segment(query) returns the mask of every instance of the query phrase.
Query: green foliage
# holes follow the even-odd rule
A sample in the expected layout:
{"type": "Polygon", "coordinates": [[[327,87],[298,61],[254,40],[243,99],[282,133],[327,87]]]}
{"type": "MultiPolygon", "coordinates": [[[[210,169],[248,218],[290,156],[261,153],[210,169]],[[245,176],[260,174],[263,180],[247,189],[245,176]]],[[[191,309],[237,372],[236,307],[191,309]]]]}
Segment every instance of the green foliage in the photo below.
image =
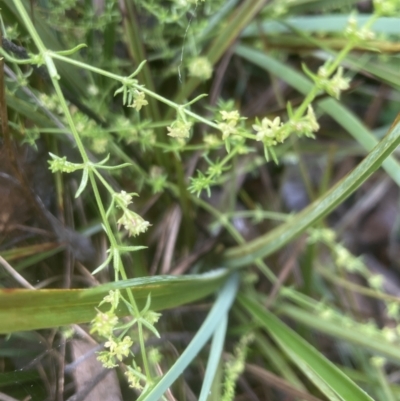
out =
{"type": "MultiPolygon", "coordinates": [[[[79,181],[73,192],[96,219],[96,232],[107,246],[91,274],[104,278],[109,271],[114,282],[91,289],[28,290],[0,291],[0,332],[14,335],[21,330],[31,330],[91,322],[89,332],[105,345],[98,358],[106,368],[122,368],[129,386],[140,393],[139,400],[167,399],[166,390],[184,391],[172,386],[198,355],[209,339],[214,337],[199,400],[233,400],[238,379],[246,370],[246,360],[262,358],[268,369],[283,377],[296,390],[335,400],[395,399],[387,377],[386,360],[376,358],[375,353],[389,358],[390,345],[394,347],[392,361],[399,364],[399,300],[384,293],[382,277],[371,274],[361,258],[354,256],[330,229],[321,228],[321,221],[360,187],[381,165],[399,185],[400,169],[397,161],[390,156],[400,143],[400,125],[396,119],[380,143],[348,108],[342,97],[351,89],[351,78],[361,66],[351,53],[356,49],[382,49],[393,45],[374,31],[383,18],[396,19],[399,15],[399,1],[375,1],[370,15],[359,18],[353,10],[353,1],[336,3],[327,17],[348,13],[346,28],[329,39],[341,40],[339,50],[330,47],[322,23],[310,31],[292,16],[326,11],[324,2],[308,0],[282,1],[197,1],[106,1],[101,9],[77,0],[41,2],[33,16],[24,0],[12,0],[2,13],[5,42],[1,53],[10,71],[5,92],[12,130],[23,132],[12,140],[36,145],[43,140],[49,148],[49,169],[53,173],[61,210],[66,174],[79,181]],[[284,163],[321,135],[321,116],[326,113],[338,121],[367,151],[365,159],[332,188],[323,188],[317,197],[309,184],[310,205],[294,216],[280,213],[261,196],[257,201],[239,183],[241,176],[254,174],[286,168],[284,163]],[[216,292],[216,299],[206,319],[177,361],[169,366],[164,354],[146,343],[149,337],[163,338],[159,310],[189,303],[216,292]],[[316,283],[330,280],[341,286],[346,285],[323,265],[328,250],[330,265],[341,276],[356,274],[367,280],[369,295],[383,300],[391,323],[381,328],[337,307],[338,299],[330,287],[324,295],[316,283]],[[285,284],[287,273],[284,267],[278,278],[264,260],[302,234],[308,235],[307,246],[311,255],[302,286],[285,284]],[[350,356],[351,363],[330,362],[317,347],[310,346],[311,329],[323,332],[334,338],[334,348],[346,343],[363,346],[363,350],[350,356]],[[242,111],[260,84],[251,84],[251,76],[270,86],[281,111],[246,117],[242,111]],[[318,49],[296,69],[291,67],[286,48],[294,31],[303,43],[318,49]],[[350,365],[364,373],[374,370],[379,380],[376,388],[366,385],[369,395],[344,373],[350,365]],[[224,368],[219,365],[228,328],[242,336],[224,368]],[[154,275],[163,251],[164,265],[189,260],[188,266],[169,270],[170,276],[137,278],[141,275],[154,275]],[[288,99],[277,88],[277,78],[304,94],[304,99],[288,99]],[[245,238],[236,221],[250,218],[257,229],[252,239],[245,238]],[[285,315],[302,325],[304,339],[279,320],[285,315]],[[238,292],[239,325],[227,317],[238,292]],[[271,39],[280,41],[276,50],[267,52],[269,39],[264,36],[263,28],[271,30],[271,39]],[[159,239],[170,245],[155,248],[154,269],[148,252],[159,239]],[[239,80],[229,75],[229,68],[236,63],[243,72],[239,80]],[[216,257],[212,261],[191,251],[196,247],[216,257]],[[215,247],[214,253],[197,231],[205,232],[215,247]],[[256,265],[258,275],[235,272],[256,265]],[[186,278],[172,276],[187,271],[204,273],[186,278]],[[277,227],[266,222],[267,218],[285,221],[277,227]],[[350,330],[366,336],[358,342],[350,330]],[[200,221],[202,230],[194,230],[193,220],[200,221]],[[266,300],[262,288],[269,288],[272,294],[266,300]],[[218,235],[223,230],[231,239],[218,235]],[[206,273],[222,266],[222,271],[206,273]]],[[[386,63],[375,57],[375,65],[367,67],[372,75],[384,78],[393,87],[400,87],[393,66],[385,73],[386,63]]],[[[49,254],[31,256],[37,248],[20,248],[25,258],[21,271],[49,254]]],[[[7,271],[22,282],[20,274],[4,260],[7,271]]],[[[4,256],[10,263],[16,256],[8,250],[4,256]]]]}

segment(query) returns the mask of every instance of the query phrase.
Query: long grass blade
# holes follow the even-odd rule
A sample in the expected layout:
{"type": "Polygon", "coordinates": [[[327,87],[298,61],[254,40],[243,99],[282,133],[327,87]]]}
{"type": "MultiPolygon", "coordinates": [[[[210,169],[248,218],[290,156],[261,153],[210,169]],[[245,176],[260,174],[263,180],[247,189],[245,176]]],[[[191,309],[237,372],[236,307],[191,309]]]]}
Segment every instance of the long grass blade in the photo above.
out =
{"type": "MultiPolygon", "coordinates": [[[[122,291],[130,288],[139,307],[143,307],[149,294],[151,294],[152,310],[160,310],[170,308],[200,299],[215,292],[222,284],[226,280],[227,274],[226,270],[220,270],[200,275],[184,276],[179,277],[173,276],[163,276],[139,278],[111,283],[88,289],[46,290],[0,289],[0,334],[26,330],[33,330],[87,322],[93,319],[96,313],[95,309],[109,291],[118,289],[122,291]]],[[[128,311],[123,306],[116,312],[120,316],[127,315],[128,311]]]]}
{"type": "Polygon", "coordinates": [[[359,387],[331,362],[313,347],[271,313],[258,303],[248,297],[240,296],[239,302],[267,332],[271,335],[274,340],[288,356],[317,387],[332,401],[372,401],[372,398],[359,387]]]}

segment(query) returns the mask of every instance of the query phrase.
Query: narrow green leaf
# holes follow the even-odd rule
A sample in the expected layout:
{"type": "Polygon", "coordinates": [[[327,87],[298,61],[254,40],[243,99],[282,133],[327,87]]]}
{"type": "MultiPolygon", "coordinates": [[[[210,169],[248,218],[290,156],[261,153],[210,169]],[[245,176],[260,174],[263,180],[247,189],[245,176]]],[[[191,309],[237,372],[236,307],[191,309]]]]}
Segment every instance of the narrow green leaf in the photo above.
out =
{"type": "MultiPolygon", "coordinates": [[[[148,295],[151,294],[152,310],[160,310],[174,307],[203,298],[217,290],[225,280],[227,276],[227,271],[223,269],[200,275],[182,276],[163,276],[139,278],[107,284],[88,289],[74,289],[60,290],[56,289],[44,290],[0,289],[0,334],[12,333],[16,331],[31,330],[88,322],[94,318],[99,303],[110,290],[118,289],[123,291],[130,287],[140,309],[145,305],[148,295]]],[[[128,312],[122,302],[117,312],[119,316],[127,315],[128,312]]]]}
{"type": "Polygon", "coordinates": [[[87,166],[85,166],[85,168],[83,170],[81,182],[77,191],[75,195],[75,198],[78,198],[82,193],[86,187],[88,180],[89,171],[87,166]]]}
{"type": "Polygon", "coordinates": [[[228,324],[228,316],[226,315],[221,319],[217,328],[214,334],[211,346],[204,379],[199,397],[199,401],[206,401],[210,395],[210,393],[217,369],[220,362],[224,344],[225,340],[226,332],[228,324]]]}
{"type": "Polygon", "coordinates": [[[289,357],[308,377],[331,401],[343,400],[346,401],[373,401],[371,397],[360,388],[347,376],[313,347],[261,305],[248,297],[243,296],[239,296],[239,302],[272,337],[275,341],[289,357]]]}
{"type": "MultiPolygon", "coordinates": [[[[349,14],[321,15],[321,14],[316,15],[298,16],[279,21],[266,21],[262,23],[252,23],[243,31],[241,37],[259,36],[261,32],[265,34],[292,33],[291,27],[304,32],[314,32],[321,33],[334,32],[342,34],[348,24],[349,18],[349,14]]],[[[375,33],[399,34],[400,18],[392,17],[380,17],[372,24],[371,28],[375,33]]],[[[362,26],[371,19],[371,15],[357,15],[356,19],[359,27],[362,26]]]]}

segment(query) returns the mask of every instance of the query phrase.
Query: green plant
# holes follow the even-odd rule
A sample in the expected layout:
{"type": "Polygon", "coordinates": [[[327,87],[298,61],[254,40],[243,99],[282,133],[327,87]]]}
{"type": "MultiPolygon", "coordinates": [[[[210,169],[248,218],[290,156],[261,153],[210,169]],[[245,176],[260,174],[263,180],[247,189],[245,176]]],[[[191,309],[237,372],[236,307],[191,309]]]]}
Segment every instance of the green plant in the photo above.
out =
{"type": "MultiPolygon", "coordinates": [[[[356,14],[341,16],[347,24],[344,34],[337,34],[346,43],[338,52],[291,21],[290,15],[320,9],[322,2],[305,1],[241,2],[173,1],[167,6],[161,2],[124,1],[122,11],[114,1],[106,2],[104,10],[94,10],[85,3],[52,1],[32,19],[23,0],[14,0],[4,8],[3,23],[7,41],[1,52],[6,63],[14,69],[5,91],[8,108],[13,111],[9,124],[15,134],[22,126],[24,135],[17,139],[33,144],[44,135],[51,151],[49,165],[55,176],[59,207],[65,190],[63,172],[80,178],[74,196],[85,201],[96,218],[96,231],[108,243],[104,258],[91,273],[102,275],[111,267],[113,284],[103,284],[96,289],[60,290],[0,292],[0,332],[5,333],[92,321],[90,333],[103,337],[105,349],[97,357],[107,369],[121,366],[130,386],[141,393],[139,400],[168,399],[165,393],[213,335],[212,349],[199,398],[206,400],[211,388],[215,387],[228,324],[228,314],[239,290],[238,304],[233,309],[242,325],[236,327],[240,334],[251,332],[263,358],[298,391],[320,393],[331,400],[368,400],[373,399],[336,366],[276,317],[282,314],[302,324],[308,337],[308,327],[358,345],[356,336],[345,333],[348,329],[364,336],[361,346],[398,362],[397,331],[367,326],[350,314],[341,317],[334,304],[326,305],[315,281],[330,276],[321,267],[317,273],[309,265],[304,272],[305,288],[280,287],[288,276],[284,269],[278,278],[265,259],[304,232],[308,234],[311,266],[318,266],[324,243],[330,250],[333,265],[362,274],[372,286],[369,295],[383,299],[396,323],[398,300],[388,297],[370,276],[366,267],[335,239],[331,231],[312,228],[353,193],[382,165],[396,183],[400,183],[398,162],[390,156],[400,142],[400,127],[396,119],[380,143],[339,100],[342,93],[350,89],[350,73],[343,68],[353,62],[351,53],[355,48],[368,49],[375,37],[374,24],[398,13],[397,1],[375,2],[373,11],[360,26],[356,14]],[[336,118],[368,152],[364,160],[347,176],[317,197],[309,184],[310,205],[295,215],[281,215],[255,204],[246,190],[239,190],[236,177],[272,162],[277,165],[290,156],[292,146],[296,154],[304,139],[314,139],[321,127],[317,117],[325,112],[336,118]],[[209,85],[217,61],[221,70],[231,54],[229,48],[235,39],[243,42],[231,52],[290,84],[306,96],[299,102],[288,101],[282,112],[248,119],[241,114],[238,100],[207,100],[207,95],[196,92],[197,86],[211,93],[219,84],[209,85]],[[151,238],[147,233],[164,222],[183,231],[175,245],[175,260],[189,254],[200,238],[193,230],[193,217],[206,211],[214,223],[202,228],[211,239],[222,229],[238,244],[216,253],[217,263],[203,258],[189,258],[192,272],[203,272],[186,278],[137,278],[151,273],[149,259],[142,255],[151,238]],[[145,344],[149,336],[162,337],[155,325],[161,316],[156,310],[188,303],[210,294],[223,285],[206,320],[173,366],[162,376],[158,374],[162,358],[159,351],[145,344]],[[325,61],[315,68],[302,63],[302,72],[295,71],[279,58],[264,54],[262,40],[240,31],[258,25],[253,20],[258,13],[259,22],[279,21],[308,43],[324,50],[325,61]],[[283,225],[268,227],[267,233],[248,241],[233,222],[240,217],[252,217],[257,225],[270,218],[285,219],[283,225]],[[242,273],[240,290],[237,270],[254,266],[272,289],[268,298],[258,291],[252,275],[242,273]],[[40,84],[28,81],[33,69],[44,77],[48,94],[39,96],[40,84]],[[21,23],[21,42],[31,50],[13,46],[11,40],[17,38],[10,15],[21,23]],[[60,150],[64,139],[69,137],[77,150],[73,161],[60,150]],[[160,201],[148,219],[140,214],[140,205],[160,201]],[[121,44],[116,38],[124,35],[124,48],[131,58],[114,57],[121,44]],[[59,309],[50,306],[56,300],[70,312],[64,317],[57,316],[59,309]],[[292,364],[308,379],[308,386],[303,386],[292,364]],[[235,211],[238,196],[249,210],[235,211]],[[275,342],[270,352],[261,329],[275,342]],[[144,30],[139,34],[136,20],[143,19],[144,30]],[[134,342],[139,344],[140,358],[132,351],[134,342]],[[311,317],[317,313],[324,321],[315,322],[311,317]],[[26,123],[28,119],[37,124],[33,129],[26,123]],[[223,270],[208,274],[222,264],[223,270]],[[220,200],[210,199],[221,191],[220,200]],[[28,319],[33,307],[35,319],[28,319]],[[44,16],[52,18],[47,25],[44,16]],[[245,314],[254,318],[251,324],[245,314]]],[[[244,334],[225,373],[224,401],[234,397],[234,385],[245,366],[246,350],[251,357],[252,346],[244,334]]],[[[380,384],[367,390],[378,399],[399,390],[389,387],[382,364],[374,365],[380,371],[380,384]]],[[[353,357],[361,365],[367,354],[353,357]]],[[[165,248],[165,267],[172,261],[165,248]]],[[[383,68],[384,61],[377,59],[375,69],[383,68]]],[[[210,399],[217,399],[222,391],[217,389],[210,399]]],[[[4,143],[12,138],[4,132],[4,143]]],[[[393,77],[390,86],[399,87],[393,77]]],[[[38,263],[33,257],[27,264],[38,263]]]]}

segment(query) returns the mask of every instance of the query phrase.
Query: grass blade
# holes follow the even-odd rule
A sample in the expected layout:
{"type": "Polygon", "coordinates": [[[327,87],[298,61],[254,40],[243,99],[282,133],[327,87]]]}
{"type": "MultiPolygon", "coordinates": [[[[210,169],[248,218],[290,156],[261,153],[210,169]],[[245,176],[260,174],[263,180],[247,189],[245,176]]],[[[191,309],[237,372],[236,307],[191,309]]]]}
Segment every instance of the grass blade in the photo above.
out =
{"type": "Polygon", "coordinates": [[[304,340],[296,333],[289,328],[271,313],[258,303],[248,297],[240,296],[239,302],[273,338],[275,341],[289,357],[326,396],[332,401],[344,400],[345,401],[372,401],[372,398],[360,388],[349,378],[332,363],[328,360],[313,347],[304,340]]]}
{"type": "Polygon", "coordinates": [[[226,314],[221,320],[214,334],[209,355],[206,371],[201,390],[199,401],[207,401],[208,397],[209,397],[216,371],[220,362],[224,344],[228,322],[228,318],[226,314]]]}
{"type": "MultiPolygon", "coordinates": [[[[0,334],[12,333],[16,331],[33,330],[87,322],[93,319],[96,313],[95,308],[109,291],[117,289],[123,291],[130,287],[140,308],[144,306],[150,292],[152,301],[151,306],[153,310],[159,310],[170,308],[200,299],[216,291],[226,279],[227,275],[226,270],[220,270],[200,275],[184,276],[179,277],[173,276],[163,276],[139,278],[107,284],[88,289],[74,289],[60,290],[56,289],[44,290],[0,289],[0,334]]],[[[121,307],[118,311],[118,315],[123,316],[129,313],[120,302],[121,307]]]]}

